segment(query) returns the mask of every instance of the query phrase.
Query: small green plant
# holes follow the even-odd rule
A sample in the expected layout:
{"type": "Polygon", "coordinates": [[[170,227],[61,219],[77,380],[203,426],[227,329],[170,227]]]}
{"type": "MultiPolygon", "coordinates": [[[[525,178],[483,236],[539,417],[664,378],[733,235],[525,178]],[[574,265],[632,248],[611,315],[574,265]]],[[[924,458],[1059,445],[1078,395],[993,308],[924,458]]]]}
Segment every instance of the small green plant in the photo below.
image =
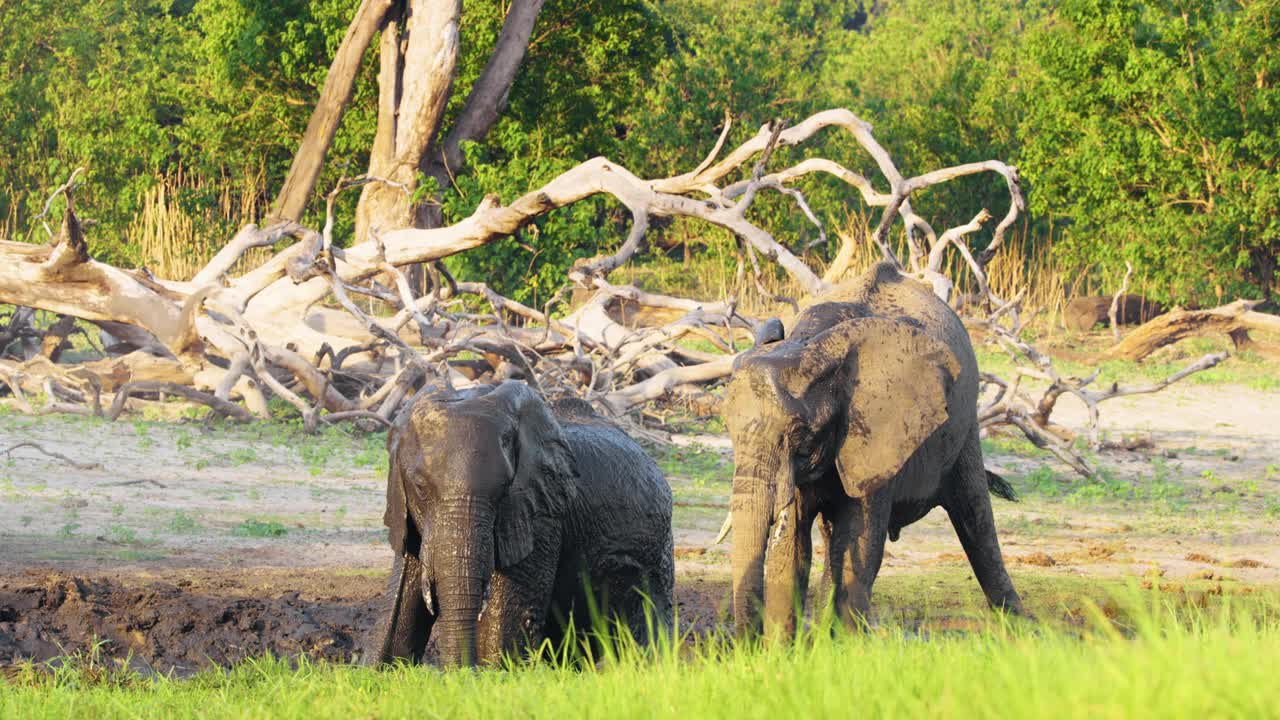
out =
{"type": "Polygon", "coordinates": [[[1268,517],[1273,519],[1280,518],[1280,497],[1272,496],[1268,496],[1264,503],[1264,511],[1268,517]]]}
{"type": "Polygon", "coordinates": [[[1024,494],[1037,494],[1049,497],[1056,497],[1062,493],[1062,483],[1053,468],[1047,465],[1042,465],[1026,476],[1022,484],[1024,494]]]}
{"type": "Polygon", "coordinates": [[[250,517],[232,529],[232,534],[239,537],[264,538],[275,538],[282,537],[287,534],[287,530],[280,522],[273,520],[262,520],[250,517]]]}
{"type": "Polygon", "coordinates": [[[81,526],[78,522],[67,522],[57,531],[57,535],[59,538],[68,539],[74,537],[75,533],[81,526]]]}
{"type": "Polygon", "coordinates": [[[34,518],[28,515],[24,515],[20,517],[20,524],[24,527],[29,527],[32,522],[34,518]]]}
{"type": "Polygon", "coordinates": [[[188,534],[194,532],[198,527],[196,520],[190,515],[182,511],[177,511],[166,526],[170,532],[181,534],[188,534]]]}
{"type": "Polygon", "coordinates": [[[227,456],[233,465],[241,465],[257,461],[258,457],[256,451],[251,447],[243,447],[232,450],[227,456]]]}
{"type": "Polygon", "coordinates": [[[191,448],[193,443],[193,437],[191,433],[185,429],[180,431],[175,438],[175,446],[180,450],[186,450],[191,448]]]}
{"type": "Polygon", "coordinates": [[[353,458],[353,464],[357,467],[365,467],[372,468],[380,475],[385,473],[388,462],[388,455],[385,445],[385,434],[372,434],[365,437],[361,450],[353,458]]]}
{"type": "Polygon", "coordinates": [[[122,525],[111,525],[107,531],[107,537],[110,542],[122,545],[132,545],[136,544],[138,540],[136,530],[132,528],[122,525]]]}
{"type": "Polygon", "coordinates": [[[113,517],[120,517],[124,513],[125,507],[122,503],[114,503],[111,508],[111,513],[113,517]]]}

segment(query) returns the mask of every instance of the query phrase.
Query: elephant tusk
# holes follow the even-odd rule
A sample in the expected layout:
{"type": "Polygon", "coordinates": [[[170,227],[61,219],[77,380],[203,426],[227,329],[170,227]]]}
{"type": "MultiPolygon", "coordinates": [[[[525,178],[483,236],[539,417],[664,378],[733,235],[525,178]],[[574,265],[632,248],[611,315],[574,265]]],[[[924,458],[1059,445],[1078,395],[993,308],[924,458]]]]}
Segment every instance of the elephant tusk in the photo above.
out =
{"type": "Polygon", "coordinates": [[[726,517],[722,526],[713,544],[714,545],[721,544],[728,536],[732,528],[732,513],[726,515],[726,517]]]}

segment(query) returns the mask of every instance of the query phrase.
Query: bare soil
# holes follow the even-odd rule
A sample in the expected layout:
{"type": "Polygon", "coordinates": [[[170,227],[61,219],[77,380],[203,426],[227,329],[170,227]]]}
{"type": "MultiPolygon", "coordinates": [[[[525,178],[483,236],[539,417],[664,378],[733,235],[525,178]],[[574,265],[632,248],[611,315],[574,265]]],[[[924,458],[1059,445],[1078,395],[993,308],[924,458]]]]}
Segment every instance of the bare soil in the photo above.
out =
{"type": "MultiPolygon", "coordinates": [[[[60,417],[32,418],[0,414],[0,666],[26,660],[42,661],[91,648],[142,671],[183,672],[267,654],[351,661],[373,621],[374,606],[391,559],[382,524],[385,453],[375,439],[336,433],[311,439],[279,426],[205,430],[200,424],[108,422],[60,417]],[[2,450],[24,439],[99,468],[83,471],[24,447],[4,456],[2,450]]],[[[1093,580],[1128,581],[1177,593],[1270,593],[1280,586],[1280,394],[1227,385],[1180,384],[1158,395],[1120,399],[1104,406],[1103,423],[1109,435],[1142,432],[1155,444],[1146,452],[1108,452],[1099,458],[1115,486],[1166,487],[1172,494],[1117,499],[1081,493],[1082,483],[1046,456],[995,440],[987,464],[1008,477],[1022,479],[1051,467],[1059,493],[1027,489],[1020,505],[995,501],[1003,545],[1015,581],[1040,616],[1057,614],[1093,580]]],[[[725,437],[704,435],[676,438],[719,463],[695,472],[675,468],[678,597],[681,625],[699,632],[722,624],[728,588],[728,545],[711,545],[727,506],[731,466],[725,437]]],[[[890,546],[874,603],[880,618],[905,618],[927,601],[951,618],[981,611],[981,596],[944,513],[936,510],[890,546]]],[[[1064,401],[1058,420],[1072,427],[1084,423],[1083,410],[1064,401]]]]}

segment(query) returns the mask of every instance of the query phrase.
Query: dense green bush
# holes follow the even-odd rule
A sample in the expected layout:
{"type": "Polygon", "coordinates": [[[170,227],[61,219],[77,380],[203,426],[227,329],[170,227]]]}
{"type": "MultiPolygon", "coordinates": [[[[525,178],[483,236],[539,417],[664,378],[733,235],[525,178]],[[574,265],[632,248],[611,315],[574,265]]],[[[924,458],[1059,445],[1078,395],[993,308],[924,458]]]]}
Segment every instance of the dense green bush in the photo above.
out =
{"type": "MultiPolygon", "coordinates": [[[[908,174],[989,157],[1018,163],[1032,207],[1026,228],[1033,243],[1053,230],[1062,260],[1113,285],[1127,260],[1136,264],[1139,289],[1162,300],[1208,303],[1222,297],[1271,294],[1280,246],[1280,20],[1280,0],[946,0],[905,0],[893,3],[715,0],[549,0],[503,119],[486,140],[467,149],[468,165],[441,197],[447,220],[466,216],[487,192],[508,201],[589,156],[605,155],[648,177],[688,171],[712,147],[727,109],[736,115],[730,142],[742,141],[775,116],[795,121],[823,107],[849,106],[874,124],[877,136],[908,174]]],[[[97,255],[117,262],[137,262],[126,231],[148,186],[179,173],[190,180],[177,201],[192,209],[211,206],[228,188],[260,194],[259,213],[280,185],[355,0],[110,0],[80,5],[34,0],[0,9],[0,197],[0,232],[23,237],[46,192],[82,164],[88,171],[82,211],[99,222],[90,235],[97,255]]],[[[534,303],[551,296],[572,259],[613,249],[624,235],[625,213],[600,199],[553,213],[516,238],[450,260],[455,270],[534,303]]],[[[375,121],[374,47],[319,186],[364,167],[375,121]]],[[[970,178],[921,194],[915,206],[939,228],[967,220],[983,206],[1001,214],[1007,201],[999,178],[970,178]]],[[[460,72],[449,114],[456,114],[490,51],[502,22],[500,3],[466,4],[460,72]]],[[[817,233],[788,199],[768,194],[752,209],[752,218],[798,251],[817,233]]],[[[856,192],[829,179],[810,178],[800,184],[824,223],[837,226],[862,207],[856,192]]],[[[805,148],[876,177],[869,159],[848,139],[832,132],[805,148]]],[[[654,240],[662,245],[728,242],[725,234],[678,222],[655,225],[654,240]]],[[[215,223],[203,231],[217,238],[232,229],[215,223]]],[[[354,193],[340,216],[351,222],[354,193]]]]}

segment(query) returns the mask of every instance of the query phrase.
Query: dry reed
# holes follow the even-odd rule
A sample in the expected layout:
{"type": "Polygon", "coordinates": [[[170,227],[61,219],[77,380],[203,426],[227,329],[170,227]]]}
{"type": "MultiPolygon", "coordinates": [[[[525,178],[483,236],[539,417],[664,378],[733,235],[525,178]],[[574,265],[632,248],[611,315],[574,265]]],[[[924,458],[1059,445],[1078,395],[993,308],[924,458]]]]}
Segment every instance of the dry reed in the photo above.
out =
{"type": "MultiPolygon", "coordinates": [[[[176,173],[156,178],[155,184],[142,195],[142,210],[127,229],[128,240],[137,248],[139,261],[158,276],[176,280],[189,280],[212,258],[239,226],[257,220],[265,208],[265,172],[246,173],[244,181],[236,182],[224,177],[215,182],[180,169],[176,173]],[[207,196],[211,188],[216,194],[216,202],[194,207],[181,199],[185,195],[207,196]]],[[[258,248],[248,252],[232,270],[233,275],[260,264],[270,255],[270,248],[258,248]]]]}

